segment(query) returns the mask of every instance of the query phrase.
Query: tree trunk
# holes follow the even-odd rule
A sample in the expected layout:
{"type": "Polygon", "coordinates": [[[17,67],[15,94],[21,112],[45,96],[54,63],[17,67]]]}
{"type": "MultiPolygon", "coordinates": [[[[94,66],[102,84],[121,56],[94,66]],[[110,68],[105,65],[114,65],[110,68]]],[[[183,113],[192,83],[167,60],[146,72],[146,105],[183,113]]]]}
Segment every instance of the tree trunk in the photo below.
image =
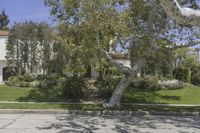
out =
{"type": "Polygon", "coordinates": [[[132,81],[133,77],[132,75],[128,75],[126,76],[122,79],[121,80],[117,85],[108,104],[109,109],[110,108],[115,107],[120,107],[120,103],[122,95],[125,90],[130,84],[132,81]]]}
{"type": "Polygon", "coordinates": [[[138,61],[134,66],[130,74],[127,75],[122,79],[121,80],[117,85],[108,104],[107,107],[110,108],[116,107],[120,107],[120,103],[123,93],[125,90],[131,83],[133,79],[141,70],[145,63],[145,59],[142,59],[138,61]]]}

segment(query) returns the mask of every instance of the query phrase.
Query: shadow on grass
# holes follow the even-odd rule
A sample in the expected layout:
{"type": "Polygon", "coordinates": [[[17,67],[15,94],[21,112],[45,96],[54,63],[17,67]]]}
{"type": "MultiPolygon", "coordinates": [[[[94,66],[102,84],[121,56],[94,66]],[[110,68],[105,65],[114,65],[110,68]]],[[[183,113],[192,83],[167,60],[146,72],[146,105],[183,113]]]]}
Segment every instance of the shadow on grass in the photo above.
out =
{"type": "Polygon", "coordinates": [[[156,90],[142,90],[134,89],[130,90],[130,89],[126,91],[123,96],[122,101],[122,102],[129,103],[160,103],[159,100],[168,100],[179,101],[180,99],[180,97],[178,96],[162,95],[158,94],[156,90]]]}
{"type": "MultiPolygon", "coordinates": [[[[161,103],[160,100],[165,101],[178,101],[180,100],[180,96],[176,96],[164,95],[158,94],[157,91],[153,90],[144,90],[128,89],[124,94],[122,100],[122,102],[127,103],[161,103]]],[[[55,87],[52,87],[48,88],[38,88],[32,89],[26,96],[18,98],[17,100],[21,102],[79,102],[82,100],[80,99],[68,99],[62,95],[61,91],[55,87]]]]}
{"type": "Polygon", "coordinates": [[[59,90],[53,87],[49,87],[51,88],[36,88],[30,91],[27,96],[21,97],[19,98],[18,101],[23,102],[64,102],[68,100],[65,98],[64,97],[60,92],[59,90]]]}

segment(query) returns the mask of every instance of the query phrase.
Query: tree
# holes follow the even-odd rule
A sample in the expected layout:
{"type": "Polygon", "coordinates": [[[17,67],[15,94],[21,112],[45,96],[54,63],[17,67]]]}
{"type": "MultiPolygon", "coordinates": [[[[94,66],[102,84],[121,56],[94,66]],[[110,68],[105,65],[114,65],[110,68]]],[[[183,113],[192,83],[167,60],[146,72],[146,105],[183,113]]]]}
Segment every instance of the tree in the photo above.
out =
{"type": "Polygon", "coordinates": [[[179,48],[192,46],[197,44],[195,41],[186,45],[177,45],[173,43],[168,43],[168,41],[160,41],[167,39],[162,37],[167,27],[167,18],[164,14],[164,12],[161,7],[159,1],[155,0],[146,1],[144,0],[101,0],[103,1],[95,0],[85,0],[81,1],[77,0],[60,0],[56,1],[50,0],[46,0],[46,4],[52,7],[51,13],[56,16],[60,21],[59,30],[62,34],[65,41],[67,47],[71,47],[71,51],[76,51],[76,55],[71,58],[77,57],[72,64],[76,64],[83,61],[88,64],[93,58],[97,59],[100,57],[105,57],[118,71],[122,72],[124,76],[119,82],[115,88],[111,98],[107,106],[112,107],[120,106],[120,102],[122,95],[125,90],[130,84],[145,65],[148,59],[153,55],[159,51],[180,49],[179,48]],[[125,67],[113,60],[108,51],[109,45],[115,45],[117,41],[120,45],[129,51],[129,55],[133,61],[132,69],[125,67]]]}
{"type": "Polygon", "coordinates": [[[7,52],[6,57],[8,62],[8,66],[15,66],[16,68],[16,72],[14,72],[18,75],[30,74],[35,73],[44,74],[48,74],[52,72],[57,72],[62,73],[61,68],[63,68],[62,62],[64,62],[64,59],[60,57],[62,54],[64,49],[62,44],[56,39],[56,35],[53,30],[53,29],[49,27],[49,25],[43,22],[42,22],[38,24],[31,21],[27,21],[23,23],[16,23],[11,27],[7,45],[6,48],[7,52]],[[58,53],[58,50],[60,54],[56,54],[58,53]]]}
{"type": "Polygon", "coordinates": [[[8,25],[9,24],[9,20],[7,15],[6,14],[4,10],[0,13],[0,30],[8,30],[7,24],[8,25]]]}
{"type": "Polygon", "coordinates": [[[174,58],[175,62],[174,67],[175,65],[174,70],[174,77],[178,79],[183,81],[188,82],[190,83],[191,81],[191,73],[192,75],[191,71],[192,69],[198,66],[198,61],[196,60],[197,56],[197,55],[194,51],[193,49],[185,48],[181,49],[179,49],[175,51],[174,50],[175,55],[174,58]]]}

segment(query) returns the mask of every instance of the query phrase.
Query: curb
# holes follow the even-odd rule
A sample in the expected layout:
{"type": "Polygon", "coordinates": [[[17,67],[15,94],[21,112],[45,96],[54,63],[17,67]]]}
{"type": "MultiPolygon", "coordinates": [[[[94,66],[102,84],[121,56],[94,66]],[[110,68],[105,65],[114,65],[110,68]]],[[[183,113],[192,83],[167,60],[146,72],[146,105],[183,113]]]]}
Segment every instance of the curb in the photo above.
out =
{"type": "Polygon", "coordinates": [[[64,114],[81,115],[132,115],[130,116],[139,115],[157,115],[174,116],[200,116],[200,112],[181,112],[163,111],[106,111],[96,111],[78,110],[37,110],[19,109],[0,109],[0,114],[64,114]]]}

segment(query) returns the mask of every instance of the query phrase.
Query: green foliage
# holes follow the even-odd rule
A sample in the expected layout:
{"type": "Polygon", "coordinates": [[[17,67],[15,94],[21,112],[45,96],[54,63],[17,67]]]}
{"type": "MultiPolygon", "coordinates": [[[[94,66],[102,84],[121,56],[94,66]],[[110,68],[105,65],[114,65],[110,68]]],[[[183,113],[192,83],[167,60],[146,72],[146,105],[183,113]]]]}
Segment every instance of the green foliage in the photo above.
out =
{"type": "Polygon", "coordinates": [[[153,54],[150,56],[146,62],[146,66],[144,67],[142,72],[148,75],[158,76],[167,77],[172,77],[173,75],[172,76],[173,67],[174,59],[173,61],[174,56],[173,52],[171,50],[161,49],[159,50],[158,50],[153,54]]]}
{"type": "Polygon", "coordinates": [[[195,85],[198,85],[199,87],[200,83],[200,72],[196,72],[198,73],[194,73],[192,76],[192,78],[191,83],[195,85]]]}
{"type": "Polygon", "coordinates": [[[9,86],[13,86],[24,87],[37,87],[46,88],[50,86],[55,86],[57,83],[57,81],[60,76],[55,74],[52,74],[48,76],[42,75],[43,76],[39,75],[37,76],[33,74],[28,75],[27,73],[26,75],[22,76],[23,75],[14,76],[10,77],[8,81],[4,82],[9,86]]]}
{"type": "Polygon", "coordinates": [[[195,66],[197,67],[193,67],[192,70],[192,76],[191,83],[195,85],[198,85],[199,87],[200,83],[200,66],[195,66]]]}
{"type": "Polygon", "coordinates": [[[16,23],[11,27],[7,45],[6,48],[7,54],[6,52],[6,57],[8,64],[8,66],[16,66],[15,70],[15,74],[18,75],[22,75],[34,73],[39,73],[48,74],[52,72],[57,72],[62,73],[63,65],[65,63],[64,58],[64,52],[65,48],[56,37],[56,36],[51,27],[46,23],[42,22],[38,24],[31,21],[27,21],[23,23],[16,23]]]}
{"type": "MultiPolygon", "coordinates": [[[[60,23],[57,27],[60,36],[65,44],[67,51],[68,63],[66,63],[66,69],[65,73],[71,73],[65,75],[79,76],[83,76],[85,66],[89,66],[91,63],[95,64],[94,61],[99,60],[104,57],[101,50],[109,51],[109,46],[110,42],[125,40],[130,37],[130,41],[128,39],[128,46],[124,43],[120,45],[129,52],[130,58],[133,67],[137,61],[141,59],[147,60],[146,64],[148,69],[144,70],[144,74],[160,75],[161,73],[163,76],[172,75],[173,67],[173,59],[174,53],[167,48],[175,46],[169,42],[173,39],[166,37],[167,31],[170,26],[170,24],[165,13],[158,0],[149,0],[151,1],[143,0],[90,0],[56,0],[58,1],[50,0],[45,0],[46,4],[51,7],[51,14],[55,16],[60,23]],[[153,51],[150,56],[145,52],[150,50],[153,51]],[[169,41],[165,40],[169,39],[169,41]]],[[[116,84],[111,77],[113,77],[110,65],[104,64],[100,64],[99,68],[100,76],[100,88],[107,92],[111,90],[116,84]]],[[[157,80],[151,79],[147,81],[140,81],[139,86],[143,89],[158,89],[157,80]]],[[[190,82],[190,73],[189,71],[184,79],[190,82]]],[[[190,70],[187,63],[186,62],[187,70],[190,70]]],[[[180,26],[178,30],[183,30],[180,26]]]]}
{"type": "Polygon", "coordinates": [[[9,28],[8,27],[9,21],[8,17],[3,9],[0,14],[0,30],[8,30],[9,28]]]}
{"type": "Polygon", "coordinates": [[[106,98],[110,98],[113,92],[115,87],[116,87],[117,83],[119,82],[122,77],[115,77],[111,76],[107,76],[102,79],[99,79],[97,85],[98,89],[99,87],[100,97],[108,99],[106,98]]]}
{"type": "Polygon", "coordinates": [[[32,81],[36,80],[36,76],[33,74],[29,74],[31,75],[27,74],[23,76],[22,75],[14,76],[10,77],[8,80],[8,81],[15,82],[21,81],[24,82],[34,82],[32,81]]]}
{"type": "Polygon", "coordinates": [[[153,77],[149,79],[139,79],[133,80],[133,81],[129,87],[132,88],[134,88],[144,90],[156,90],[161,89],[161,87],[158,83],[158,79],[154,77],[153,77]]]}
{"type": "Polygon", "coordinates": [[[179,68],[175,69],[173,73],[174,73],[176,79],[181,80],[179,81],[189,82],[190,84],[191,78],[191,70],[186,68],[179,68]]]}
{"type": "Polygon", "coordinates": [[[99,63],[97,67],[96,66],[96,71],[100,72],[99,73],[98,81],[97,86],[99,88],[100,96],[104,98],[108,98],[111,97],[112,94],[114,89],[119,81],[122,77],[120,73],[118,72],[116,68],[109,65],[107,61],[103,58],[102,58],[99,63]]]}
{"type": "Polygon", "coordinates": [[[100,72],[99,73],[99,80],[102,80],[108,76],[111,76],[120,75],[120,74],[115,67],[110,66],[107,61],[106,59],[102,58],[99,63],[96,67],[96,71],[100,72]]]}
{"type": "Polygon", "coordinates": [[[84,98],[87,90],[88,89],[88,85],[85,79],[81,77],[63,77],[59,79],[59,83],[58,86],[61,90],[63,96],[67,98],[76,99],[84,98]]]}

